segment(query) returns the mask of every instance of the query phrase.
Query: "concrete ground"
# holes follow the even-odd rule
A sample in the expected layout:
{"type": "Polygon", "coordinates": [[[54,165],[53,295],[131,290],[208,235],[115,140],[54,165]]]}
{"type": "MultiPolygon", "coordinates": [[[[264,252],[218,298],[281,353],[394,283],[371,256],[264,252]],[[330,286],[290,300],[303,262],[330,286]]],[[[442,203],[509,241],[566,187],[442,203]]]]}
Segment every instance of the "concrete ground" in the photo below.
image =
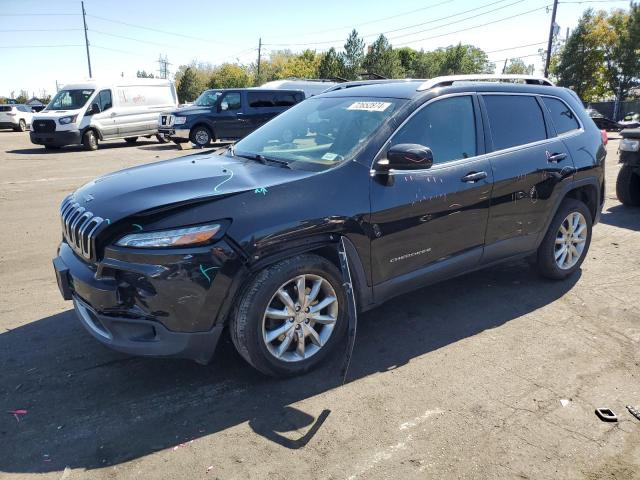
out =
{"type": "Polygon", "coordinates": [[[593,244],[580,273],[561,283],[542,280],[523,262],[502,265],[405,295],[361,316],[349,381],[341,387],[339,358],[304,377],[278,381],[260,376],[241,360],[228,340],[222,341],[213,363],[205,367],[187,361],[133,358],[105,349],[85,332],[58,291],[50,263],[61,235],[57,207],[66,194],[97,175],[129,166],[189,154],[149,140],[132,147],[120,142],[102,145],[97,152],[68,149],[51,154],[29,143],[28,135],[0,130],[0,479],[150,479],[253,479],[328,478],[332,479],[441,478],[619,479],[640,478],[640,423],[625,410],[627,403],[640,407],[640,210],[620,206],[613,193],[617,171],[617,140],[608,144],[607,197],[601,224],[594,229],[593,244]],[[619,415],[619,423],[604,423],[594,416],[595,407],[609,407],[619,415]]]}

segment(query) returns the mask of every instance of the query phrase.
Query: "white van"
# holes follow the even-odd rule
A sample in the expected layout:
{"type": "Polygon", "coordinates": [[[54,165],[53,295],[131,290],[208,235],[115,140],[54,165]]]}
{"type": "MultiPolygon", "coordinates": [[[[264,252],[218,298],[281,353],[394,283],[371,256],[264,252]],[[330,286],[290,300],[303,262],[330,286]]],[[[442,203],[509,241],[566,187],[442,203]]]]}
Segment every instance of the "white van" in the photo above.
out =
{"type": "Polygon", "coordinates": [[[160,112],[177,107],[178,102],[174,84],[168,80],[146,78],[109,83],[91,80],[81,83],[67,85],[55,95],[46,108],[33,117],[30,134],[32,143],[42,145],[46,148],[59,148],[65,145],[75,145],[82,144],[86,150],[96,150],[100,140],[123,139],[130,143],[134,143],[138,137],[156,135],[161,143],[168,141],[158,133],[158,120],[160,112]]]}

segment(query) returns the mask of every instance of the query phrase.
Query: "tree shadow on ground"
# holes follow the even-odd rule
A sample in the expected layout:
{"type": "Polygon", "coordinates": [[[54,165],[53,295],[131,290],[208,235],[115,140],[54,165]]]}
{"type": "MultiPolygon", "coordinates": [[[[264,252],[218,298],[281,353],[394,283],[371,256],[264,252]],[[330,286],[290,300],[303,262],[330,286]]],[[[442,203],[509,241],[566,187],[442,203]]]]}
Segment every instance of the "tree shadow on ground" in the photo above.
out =
{"type": "MultiPolygon", "coordinates": [[[[118,464],[247,422],[254,432],[286,448],[301,448],[312,438],[330,413],[328,404],[317,418],[290,405],[340,387],[344,346],[340,346],[332,360],[305,376],[282,380],[264,377],[245,364],[226,337],[221,341],[212,364],[205,366],[182,360],[135,358],[107,350],[90,337],[69,310],[0,334],[1,405],[0,428],[0,472],[22,473],[60,471],[66,467],[92,469],[118,464]],[[26,409],[27,415],[18,415],[19,422],[7,411],[26,409]],[[296,432],[300,427],[307,430],[303,436],[296,432]]],[[[562,297],[579,280],[580,272],[563,282],[551,282],[541,279],[522,261],[470,274],[399,297],[359,317],[359,326],[348,382],[356,382],[370,375],[399,367],[418,357],[530,313],[562,297]]]]}

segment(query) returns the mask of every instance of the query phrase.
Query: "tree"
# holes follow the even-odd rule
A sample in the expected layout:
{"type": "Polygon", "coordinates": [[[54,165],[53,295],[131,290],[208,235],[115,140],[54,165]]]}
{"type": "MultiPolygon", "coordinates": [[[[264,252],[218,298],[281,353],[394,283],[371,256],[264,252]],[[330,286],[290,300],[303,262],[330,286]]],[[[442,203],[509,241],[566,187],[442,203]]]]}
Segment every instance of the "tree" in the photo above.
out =
{"type": "Polygon", "coordinates": [[[382,33],[370,47],[363,62],[363,66],[367,73],[372,74],[379,75],[386,78],[402,78],[405,74],[397,54],[389,43],[385,36],[382,33]]]}
{"type": "Polygon", "coordinates": [[[409,47],[404,47],[396,50],[396,54],[405,73],[409,77],[415,77],[416,63],[418,58],[421,53],[409,47]]]}
{"type": "Polygon", "coordinates": [[[208,83],[208,88],[241,88],[250,86],[253,80],[248,71],[240,65],[225,63],[214,70],[208,83]]]}
{"type": "Polygon", "coordinates": [[[596,19],[591,9],[584,12],[577,25],[569,37],[564,47],[560,53],[557,65],[553,70],[558,79],[558,85],[573,89],[579,97],[586,101],[594,100],[605,95],[608,89],[604,73],[604,53],[602,48],[601,29],[596,29],[596,19]]]}
{"type": "Polygon", "coordinates": [[[153,73],[148,73],[144,70],[138,70],[136,76],[139,78],[155,78],[153,73]]]}
{"type": "Polygon", "coordinates": [[[336,52],[335,48],[331,47],[327,52],[321,55],[318,67],[318,78],[334,78],[338,77],[345,78],[345,72],[344,57],[336,52]]]}
{"type": "Polygon", "coordinates": [[[177,81],[177,86],[176,90],[180,103],[191,102],[197,98],[203,90],[202,86],[199,80],[195,69],[191,67],[187,67],[177,81]]]}
{"type": "Polygon", "coordinates": [[[344,52],[342,56],[344,65],[343,73],[343,77],[349,80],[353,80],[357,79],[362,67],[365,56],[365,43],[363,39],[359,37],[357,31],[353,29],[344,45],[344,52]]]}
{"type": "Polygon", "coordinates": [[[27,91],[25,90],[20,90],[20,94],[16,98],[16,100],[18,104],[22,104],[26,103],[29,99],[29,96],[27,91]]]}
{"type": "Polygon", "coordinates": [[[604,40],[603,48],[605,61],[604,66],[605,75],[609,88],[615,93],[616,103],[613,118],[617,118],[620,102],[629,96],[631,89],[637,86],[640,75],[640,7],[632,2],[629,13],[618,9],[605,18],[601,15],[596,16],[596,27],[593,33],[604,40]]]}
{"type": "Polygon", "coordinates": [[[464,45],[460,43],[455,46],[451,46],[435,51],[440,53],[441,57],[439,68],[439,75],[473,74],[484,73],[492,73],[495,69],[495,65],[489,62],[487,55],[483,50],[471,45],[464,45]]]}
{"type": "Polygon", "coordinates": [[[513,58],[515,59],[510,59],[508,64],[504,70],[504,74],[527,74],[532,75],[535,69],[534,65],[526,65],[524,61],[518,58],[513,58]]]}

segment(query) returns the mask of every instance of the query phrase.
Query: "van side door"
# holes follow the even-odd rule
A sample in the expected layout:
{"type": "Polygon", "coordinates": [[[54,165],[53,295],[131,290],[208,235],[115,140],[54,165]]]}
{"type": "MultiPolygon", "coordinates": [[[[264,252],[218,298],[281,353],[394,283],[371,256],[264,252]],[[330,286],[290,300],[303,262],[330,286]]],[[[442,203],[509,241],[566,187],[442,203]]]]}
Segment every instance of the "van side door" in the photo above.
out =
{"type": "Polygon", "coordinates": [[[97,128],[104,139],[106,139],[118,136],[118,119],[116,113],[113,109],[113,104],[112,91],[109,89],[105,89],[100,91],[90,103],[89,108],[94,104],[98,105],[100,111],[89,116],[89,124],[97,128]]]}
{"type": "Polygon", "coordinates": [[[418,286],[428,278],[433,278],[433,270],[439,270],[439,274],[465,271],[480,263],[487,222],[492,182],[492,171],[488,160],[484,155],[484,139],[479,106],[475,94],[465,93],[433,99],[412,114],[384,146],[379,158],[384,158],[389,147],[396,144],[411,143],[423,145],[432,149],[434,163],[430,168],[418,170],[392,171],[388,176],[376,174],[372,177],[370,195],[373,236],[371,245],[373,284],[381,286],[380,297],[387,296],[384,292],[408,281],[416,281],[418,286]]]}
{"type": "Polygon", "coordinates": [[[558,200],[558,196],[564,182],[570,182],[575,171],[570,153],[561,139],[557,137],[549,118],[549,114],[540,96],[531,94],[483,93],[480,97],[487,129],[487,141],[494,182],[483,263],[487,263],[511,256],[534,251],[558,200]]]}
{"type": "Polygon", "coordinates": [[[218,101],[216,106],[217,112],[214,117],[214,134],[216,139],[238,139],[244,136],[246,120],[245,118],[243,96],[241,91],[226,91],[218,101]]]}

